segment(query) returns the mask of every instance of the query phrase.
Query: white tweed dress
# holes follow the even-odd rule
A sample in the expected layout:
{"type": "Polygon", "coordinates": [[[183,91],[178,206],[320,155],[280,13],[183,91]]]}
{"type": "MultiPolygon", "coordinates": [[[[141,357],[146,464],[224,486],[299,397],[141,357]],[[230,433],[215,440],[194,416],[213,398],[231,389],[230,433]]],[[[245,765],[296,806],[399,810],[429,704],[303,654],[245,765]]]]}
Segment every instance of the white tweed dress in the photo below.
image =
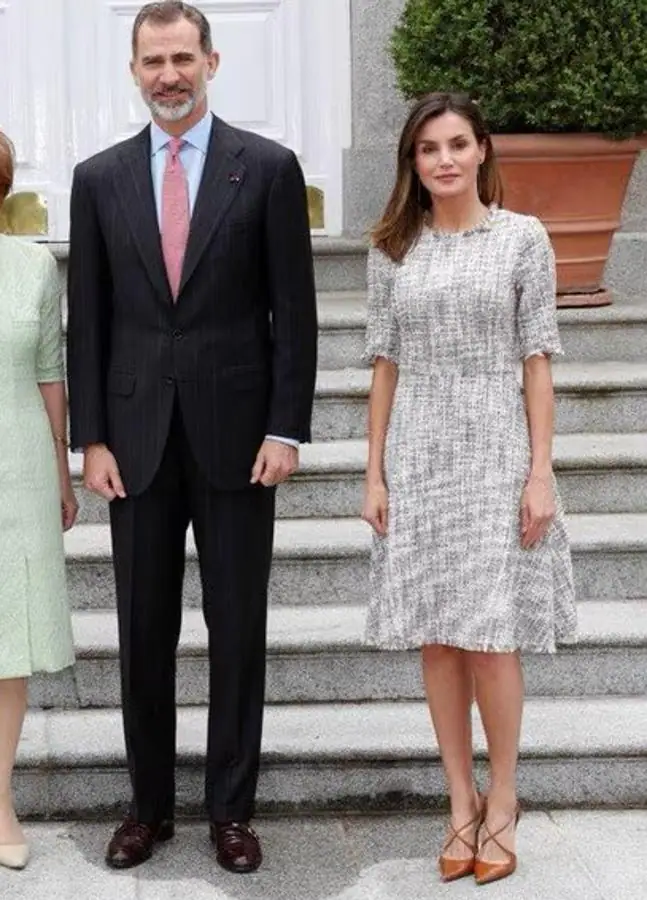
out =
{"type": "Polygon", "coordinates": [[[557,644],[576,640],[576,616],[571,558],[561,502],[549,532],[535,549],[523,550],[520,543],[520,501],[530,463],[528,424],[519,381],[519,361],[537,353],[561,354],[555,310],[555,264],[549,237],[539,220],[492,207],[483,222],[469,231],[438,234],[427,227],[399,265],[375,248],[368,253],[369,300],[365,359],[383,356],[399,364],[399,376],[387,435],[385,469],[389,495],[388,535],[373,539],[366,639],[370,645],[401,650],[436,643],[477,651],[554,652],[557,644]]]}

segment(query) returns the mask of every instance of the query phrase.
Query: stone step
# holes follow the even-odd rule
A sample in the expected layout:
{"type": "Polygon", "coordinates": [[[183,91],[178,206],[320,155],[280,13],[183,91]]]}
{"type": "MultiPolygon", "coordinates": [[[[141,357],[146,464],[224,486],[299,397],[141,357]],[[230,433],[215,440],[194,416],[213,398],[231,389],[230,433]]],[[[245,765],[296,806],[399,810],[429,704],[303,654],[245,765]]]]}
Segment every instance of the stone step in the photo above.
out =
{"type": "Polygon", "coordinates": [[[319,326],[318,365],[321,370],[332,370],[353,367],[365,367],[362,357],[364,348],[366,321],[366,291],[343,291],[318,294],[318,320],[319,326]]]}
{"type": "Polygon", "coordinates": [[[637,297],[643,292],[647,281],[647,234],[643,231],[623,231],[617,233],[614,237],[608,263],[605,270],[603,284],[612,291],[612,296],[620,296],[637,297]]]}
{"type": "Polygon", "coordinates": [[[315,279],[318,292],[359,291],[366,291],[366,262],[368,243],[363,239],[342,237],[334,238],[319,237],[313,240],[315,279]]]}
{"type": "Polygon", "coordinates": [[[632,303],[626,302],[624,298],[615,300],[612,306],[588,309],[558,309],[559,330],[565,356],[556,358],[557,365],[570,361],[577,362],[645,362],[647,355],[647,301],[640,299],[632,303]]]}
{"type": "MultiPolygon", "coordinates": [[[[595,432],[644,432],[647,428],[647,359],[644,363],[628,362],[562,363],[553,369],[556,400],[556,431],[562,433],[595,432]]],[[[357,439],[365,435],[367,414],[366,405],[371,377],[370,369],[350,368],[336,371],[319,371],[313,421],[313,440],[357,439]]]]}
{"type": "MultiPolygon", "coordinates": [[[[614,237],[601,284],[611,291],[613,302],[636,304],[644,303],[644,292],[647,279],[647,233],[640,230],[629,229],[618,232],[614,237]]],[[[338,238],[316,238],[313,242],[315,254],[315,271],[318,290],[322,292],[346,290],[359,291],[366,289],[366,241],[343,237],[338,238]]]]}
{"type": "MultiPolygon", "coordinates": [[[[268,631],[268,665],[266,695],[267,703],[355,702],[423,699],[419,652],[378,652],[363,643],[365,608],[357,606],[287,607],[270,608],[268,631]]],[[[556,656],[528,654],[524,659],[527,693],[531,696],[647,695],[647,600],[628,601],[589,601],[578,604],[579,642],[575,647],[563,647],[556,656]]],[[[33,679],[30,686],[30,705],[34,708],[99,708],[120,706],[117,623],[115,611],[76,611],[73,616],[77,663],[73,671],[33,679]]],[[[208,663],[207,634],[201,610],[185,609],[178,658],[178,705],[205,705],[208,701],[208,663]]]]}
{"type": "MultiPolygon", "coordinates": [[[[278,520],[276,530],[273,570],[270,583],[270,599],[275,604],[300,605],[328,605],[361,604],[366,601],[368,567],[371,533],[368,525],[357,518],[278,520]]],[[[610,514],[588,515],[575,514],[568,517],[568,526],[571,537],[577,594],[582,600],[615,598],[636,599],[647,595],[647,514],[610,514]]],[[[79,525],[65,535],[69,582],[72,607],[79,609],[106,609],[115,605],[109,527],[104,525],[79,525]]],[[[189,606],[200,606],[199,577],[194,543],[190,532],[186,543],[188,558],[185,583],[185,603],[189,606]]]]}
{"type": "MultiPolygon", "coordinates": [[[[419,702],[386,702],[378,703],[269,706],[266,711],[258,807],[265,812],[343,809],[347,811],[438,806],[445,803],[446,789],[425,703],[419,702]]],[[[519,769],[520,797],[525,803],[558,806],[643,806],[647,797],[647,697],[529,698],[524,711],[519,769]]],[[[113,815],[129,798],[120,711],[110,710],[30,711],[27,716],[14,778],[19,814],[44,817],[113,815]]],[[[206,741],[206,708],[182,707],[178,714],[177,804],[179,813],[201,813],[204,795],[204,760],[206,741]]],[[[482,779],[485,742],[475,713],[475,739],[478,774],[482,779]]]]}
{"type": "MultiPolygon", "coordinates": [[[[555,359],[556,366],[560,366],[567,362],[644,362],[647,348],[647,302],[642,301],[637,303],[617,302],[610,306],[591,309],[565,309],[557,310],[564,355],[555,359]]],[[[334,370],[352,367],[368,368],[362,360],[366,322],[366,291],[332,291],[319,294],[317,299],[319,324],[318,365],[321,370],[334,370]]]]}
{"type": "MultiPolygon", "coordinates": [[[[313,240],[316,285],[319,292],[362,291],[366,290],[366,263],[367,241],[355,238],[339,237],[335,238],[318,237],[313,240]]],[[[630,224],[627,229],[620,231],[614,236],[607,265],[601,282],[611,293],[614,303],[631,304],[640,304],[644,302],[644,292],[647,279],[647,232],[639,230],[632,230],[630,224]]]]}
{"type": "MultiPolygon", "coordinates": [[[[557,365],[567,362],[597,362],[601,361],[644,362],[647,354],[647,302],[634,303],[616,302],[610,306],[593,309],[558,309],[558,317],[564,356],[554,359],[557,365]]],[[[319,367],[325,371],[350,367],[364,367],[362,360],[366,322],[366,293],[359,291],[321,293],[318,298],[319,320],[319,367]]]]}
{"type": "MultiPolygon", "coordinates": [[[[362,291],[366,290],[366,265],[367,241],[360,238],[315,236],[312,240],[316,288],[319,292],[362,291]]],[[[615,301],[640,303],[643,295],[647,273],[645,261],[647,257],[647,236],[646,232],[625,230],[617,233],[614,238],[608,263],[604,272],[603,284],[611,290],[615,301]]],[[[68,243],[50,243],[49,247],[57,259],[62,282],[66,279],[68,251],[68,243]]]]}
{"type": "MultiPolygon", "coordinates": [[[[366,263],[367,241],[353,238],[316,236],[312,238],[315,279],[317,290],[321,292],[329,292],[366,289],[366,263]]],[[[49,243],[49,248],[57,260],[62,285],[66,283],[69,247],[67,243],[49,243]]]]}
{"type": "MultiPolygon", "coordinates": [[[[647,433],[634,434],[557,434],[554,444],[554,463],[565,510],[578,513],[647,512],[647,433]]],[[[331,441],[305,445],[301,449],[301,469],[290,481],[279,488],[277,499],[277,513],[280,518],[316,518],[357,516],[361,512],[364,474],[367,455],[366,441],[331,441]]],[[[104,523],[108,522],[108,504],[84,489],[81,484],[82,458],[79,454],[70,454],[70,463],[81,507],[79,522],[86,524],[104,523]]]]}

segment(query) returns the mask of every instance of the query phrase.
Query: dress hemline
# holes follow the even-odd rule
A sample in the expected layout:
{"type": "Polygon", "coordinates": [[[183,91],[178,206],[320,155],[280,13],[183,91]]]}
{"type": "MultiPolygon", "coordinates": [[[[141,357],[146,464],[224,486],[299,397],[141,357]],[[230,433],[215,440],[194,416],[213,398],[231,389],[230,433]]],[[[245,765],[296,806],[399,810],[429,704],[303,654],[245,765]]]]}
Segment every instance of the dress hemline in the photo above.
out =
{"type": "Polygon", "coordinates": [[[15,670],[10,674],[6,674],[0,671],[0,681],[26,678],[30,678],[37,675],[54,675],[74,667],[76,660],[73,658],[62,663],[57,663],[46,666],[40,666],[30,667],[27,669],[23,669],[17,672],[15,670]]]}
{"type": "Polygon", "coordinates": [[[470,652],[510,654],[517,652],[529,654],[555,655],[562,650],[579,644],[577,635],[568,635],[560,638],[550,645],[538,645],[525,642],[520,644],[503,646],[475,642],[459,641],[443,636],[432,638],[401,640],[397,641],[370,637],[365,637],[364,645],[371,648],[392,652],[418,650],[427,645],[439,645],[470,652]]]}

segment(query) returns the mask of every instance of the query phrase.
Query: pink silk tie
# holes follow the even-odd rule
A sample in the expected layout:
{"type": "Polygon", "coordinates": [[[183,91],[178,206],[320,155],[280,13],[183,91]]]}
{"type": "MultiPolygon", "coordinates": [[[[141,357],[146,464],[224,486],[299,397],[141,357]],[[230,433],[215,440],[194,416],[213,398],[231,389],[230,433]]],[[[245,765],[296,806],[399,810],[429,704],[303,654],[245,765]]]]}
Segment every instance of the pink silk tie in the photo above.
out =
{"type": "Polygon", "coordinates": [[[179,156],[180,147],[184,144],[181,138],[172,137],[168,145],[162,190],[162,219],[161,230],[162,250],[168,278],[174,301],[178,295],[185,252],[188,240],[190,220],[189,196],[186,172],[179,156]]]}

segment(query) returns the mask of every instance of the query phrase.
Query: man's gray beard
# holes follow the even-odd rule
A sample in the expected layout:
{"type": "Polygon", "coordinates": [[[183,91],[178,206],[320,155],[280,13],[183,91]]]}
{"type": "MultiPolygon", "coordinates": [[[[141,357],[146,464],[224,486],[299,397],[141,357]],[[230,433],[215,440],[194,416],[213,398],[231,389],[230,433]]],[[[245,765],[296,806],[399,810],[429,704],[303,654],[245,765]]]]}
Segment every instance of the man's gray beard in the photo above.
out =
{"type": "Polygon", "coordinates": [[[177,122],[189,116],[195,109],[199,101],[198,95],[194,94],[182,104],[170,106],[165,104],[158,103],[152,98],[147,98],[147,104],[155,117],[168,122],[177,122]]]}

